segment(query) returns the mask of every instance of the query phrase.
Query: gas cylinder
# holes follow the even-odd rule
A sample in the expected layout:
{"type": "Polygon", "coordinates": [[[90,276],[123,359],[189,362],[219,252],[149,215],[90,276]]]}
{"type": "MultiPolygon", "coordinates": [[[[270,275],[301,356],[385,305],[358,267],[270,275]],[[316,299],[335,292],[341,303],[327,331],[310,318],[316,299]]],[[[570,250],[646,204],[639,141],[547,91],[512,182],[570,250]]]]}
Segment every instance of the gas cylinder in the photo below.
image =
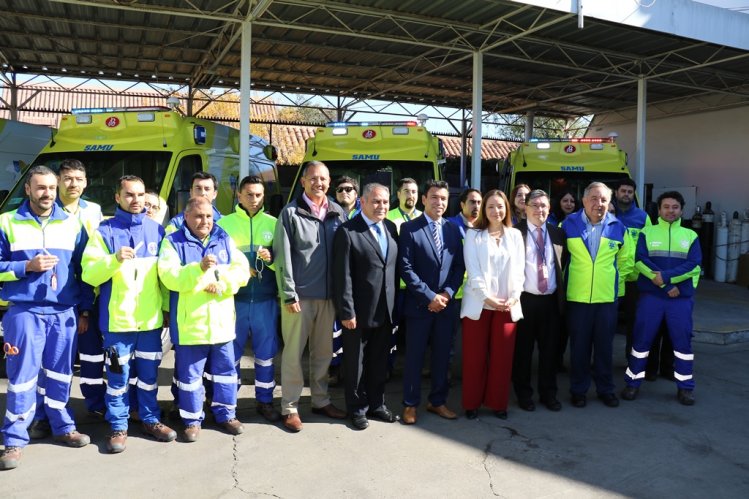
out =
{"type": "Polygon", "coordinates": [[[740,253],[741,233],[742,224],[739,215],[738,211],[735,211],[732,219],[729,225],[728,244],[728,251],[726,277],[726,281],[730,283],[736,282],[738,271],[738,266],[740,253]]]}
{"type": "Polygon", "coordinates": [[[726,282],[728,243],[728,233],[727,216],[725,211],[722,211],[720,216],[720,220],[716,232],[715,249],[714,280],[717,282],[726,282]]]}
{"type": "Polygon", "coordinates": [[[704,277],[713,278],[714,274],[713,263],[713,256],[712,254],[714,242],[715,222],[715,215],[710,201],[707,201],[703,212],[702,223],[702,233],[699,235],[702,254],[702,260],[704,264],[702,267],[704,277]]]}

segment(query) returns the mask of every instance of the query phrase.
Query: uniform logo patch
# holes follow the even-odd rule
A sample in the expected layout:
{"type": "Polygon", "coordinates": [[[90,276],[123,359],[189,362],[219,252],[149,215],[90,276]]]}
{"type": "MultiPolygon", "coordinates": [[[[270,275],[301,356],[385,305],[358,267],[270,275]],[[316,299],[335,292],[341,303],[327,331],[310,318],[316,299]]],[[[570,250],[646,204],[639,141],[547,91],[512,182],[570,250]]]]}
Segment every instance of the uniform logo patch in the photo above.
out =
{"type": "Polygon", "coordinates": [[[684,249],[690,248],[689,247],[689,241],[687,240],[683,240],[680,242],[680,246],[684,249]]]}
{"type": "Polygon", "coordinates": [[[223,263],[227,263],[228,261],[228,255],[226,251],[226,250],[221,249],[218,255],[218,257],[220,262],[223,263]]]}
{"type": "Polygon", "coordinates": [[[156,256],[158,251],[158,247],[156,243],[154,242],[149,242],[147,248],[149,254],[153,256],[156,256]]]}
{"type": "Polygon", "coordinates": [[[616,242],[614,241],[609,241],[609,250],[610,248],[612,250],[616,248],[616,242]]]}
{"type": "Polygon", "coordinates": [[[262,237],[265,243],[267,244],[271,242],[272,242],[273,235],[274,234],[268,231],[264,231],[266,232],[263,232],[262,237]]]}

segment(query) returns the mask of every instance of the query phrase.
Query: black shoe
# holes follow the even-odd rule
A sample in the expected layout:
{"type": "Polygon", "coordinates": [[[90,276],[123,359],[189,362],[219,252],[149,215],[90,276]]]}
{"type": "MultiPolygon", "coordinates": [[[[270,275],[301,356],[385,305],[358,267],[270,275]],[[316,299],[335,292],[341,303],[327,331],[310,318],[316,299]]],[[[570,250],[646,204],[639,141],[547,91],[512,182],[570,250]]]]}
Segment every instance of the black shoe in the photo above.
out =
{"type": "Polygon", "coordinates": [[[560,411],[562,407],[561,403],[554,397],[548,397],[541,400],[541,402],[546,406],[548,410],[555,412],[560,411]]]}
{"type": "Polygon", "coordinates": [[[369,423],[366,415],[356,414],[352,416],[352,423],[355,429],[359,430],[363,430],[369,427],[369,423]]]}
{"type": "Polygon", "coordinates": [[[393,423],[399,420],[398,416],[388,409],[384,407],[382,407],[368,412],[366,415],[377,420],[389,423],[393,423]]]}
{"type": "Polygon", "coordinates": [[[472,420],[476,419],[478,416],[478,410],[474,410],[467,410],[465,411],[465,415],[467,419],[472,420]]]}
{"type": "Polygon", "coordinates": [[[637,387],[627,386],[622,391],[620,395],[622,399],[629,401],[635,400],[638,394],[639,389],[637,387]]]}
{"type": "Polygon", "coordinates": [[[525,400],[519,400],[518,404],[520,408],[526,411],[531,412],[535,411],[536,407],[533,401],[529,399],[525,400]]]}
{"type": "Polygon", "coordinates": [[[497,410],[499,411],[494,411],[494,415],[498,418],[504,420],[508,419],[508,415],[507,411],[497,410]]]}
{"type": "Polygon", "coordinates": [[[587,400],[585,395],[577,394],[572,394],[571,397],[571,403],[574,407],[579,408],[584,408],[587,404],[587,400]]]}
{"type": "Polygon", "coordinates": [[[272,403],[266,403],[258,402],[256,408],[257,413],[267,420],[269,422],[276,422],[280,421],[281,417],[280,413],[275,409],[272,403]]]}
{"type": "Polygon", "coordinates": [[[695,401],[694,395],[692,390],[684,389],[678,389],[677,394],[677,398],[679,402],[683,405],[689,406],[694,405],[695,401]]]}
{"type": "Polygon", "coordinates": [[[598,398],[608,407],[614,408],[619,406],[619,400],[615,394],[611,393],[606,393],[604,394],[598,394],[598,398]]]}

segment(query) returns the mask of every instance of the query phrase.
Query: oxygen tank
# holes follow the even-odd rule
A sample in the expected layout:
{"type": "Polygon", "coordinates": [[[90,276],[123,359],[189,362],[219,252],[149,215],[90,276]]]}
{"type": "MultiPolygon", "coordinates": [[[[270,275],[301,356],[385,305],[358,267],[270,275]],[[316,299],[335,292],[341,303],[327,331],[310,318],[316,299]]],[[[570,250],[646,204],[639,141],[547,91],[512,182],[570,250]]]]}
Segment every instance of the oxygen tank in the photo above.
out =
{"type": "Polygon", "coordinates": [[[715,215],[710,201],[706,202],[702,220],[702,232],[700,235],[700,241],[703,260],[704,264],[702,267],[704,277],[712,278],[714,274],[713,263],[713,256],[712,254],[714,242],[715,222],[715,215]]]}
{"type": "Polygon", "coordinates": [[[738,211],[735,211],[732,219],[729,225],[728,244],[728,251],[726,277],[726,281],[730,283],[735,283],[737,278],[738,270],[738,265],[740,253],[741,233],[742,224],[740,219],[738,211]]]}
{"type": "Polygon", "coordinates": [[[716,236],[714,274],[714,280],[717,282],[726,282],[728,242],[728,235],[727,216],[725,211],[722,211],[720,217],[720,221],[716,232],[716,236]]]}
{"type": "Polygon", "coordinates": [[[744,215],[744,219],[742,223],[740,252],[743,256],[743,254],[749,253],[749,209],[746,209],[744,215]]]}

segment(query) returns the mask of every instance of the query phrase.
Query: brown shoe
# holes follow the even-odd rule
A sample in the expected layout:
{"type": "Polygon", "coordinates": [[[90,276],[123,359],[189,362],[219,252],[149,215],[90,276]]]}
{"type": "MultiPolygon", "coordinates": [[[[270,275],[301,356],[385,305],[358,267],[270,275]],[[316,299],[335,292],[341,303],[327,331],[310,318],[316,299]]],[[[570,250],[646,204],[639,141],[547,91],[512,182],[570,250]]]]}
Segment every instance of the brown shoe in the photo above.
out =
{"type": "Polygon", "coordinates": [[[402,419],[404,424],[411,425],[416,423],[417,419],[417,412],[416,407],[412,406],[405,406],[402,419]]]}
{"type": "Polygon", "coordinates": [[[335,419],[346,419],[346,412],[341,410],[337,408],[331,403],[321,408],[312,408],[312,413],[317,414],[324,415],[330,418],[335,419]]]}
{"type": "Polygon", "coordinates": [[[281,418],[280,414],[274,407],[272,403],[262,403],[258,402],[256,408],[256,412],[269,422],[278,422],[281,418]]]}
{"type": "Polygon", "coordinates": [[[126,447],[127,431],[123,430],[116,430],[111,433],[108,439],[107,444],[107,448],[110,453],[120,453],[124,451],[126,447]]]}
{"type": "Polygon", "coordinates": [[[0,455],[0,470],[6,470],[15,469],[18,465],[21,458],[22,452],[22,447],[6,447],[0,455]]]}
{"type": "Polygon", "coordinates": [[[434,406],[430,403],[427,406],[427,411],[434,413],[441,417],[446,419],[451,420],[457,419],[457,414],[449,409],[448,409],[446,405],[434,406]]]}
{"type": "Polygon", "coordinates": [[[165,442],[170,442],[176,439],[177,435],[176,431],[158,421],[156,423],[148,424],[143,422],[143,429],[144,433],[153,437],[158,441],[165,442]]]}
{"type": "Polygon", "coordinates": [[[74,430],[74,431],[61,435],[54,436],[54,441],[65,444],[70,447],[80,448],[89,444],[90,443],[90,439],[88,435],[82,434],[74,430]]]}
{"type": "Polygon", "coordinates": [[[303,427],[303,425],[298,413],[291,413],[282,416],[284,426],[290,431],[295,433],[301,431],[303,427]]]}
{"type": "Polygon", "coordinates": [[[186,442],[193,442],[197,441],[200,433],[201,427],[199,424],[193,424],[186,427],[184,431],[184,438],[186,442]]]}
{"type": "Polygon", "coordinates": [[[218,424],[222,427],[229,433],[233,435],[238,435],[243,433],[244,428],[241,422],[237,418],[233,418],[218,424]]]}

